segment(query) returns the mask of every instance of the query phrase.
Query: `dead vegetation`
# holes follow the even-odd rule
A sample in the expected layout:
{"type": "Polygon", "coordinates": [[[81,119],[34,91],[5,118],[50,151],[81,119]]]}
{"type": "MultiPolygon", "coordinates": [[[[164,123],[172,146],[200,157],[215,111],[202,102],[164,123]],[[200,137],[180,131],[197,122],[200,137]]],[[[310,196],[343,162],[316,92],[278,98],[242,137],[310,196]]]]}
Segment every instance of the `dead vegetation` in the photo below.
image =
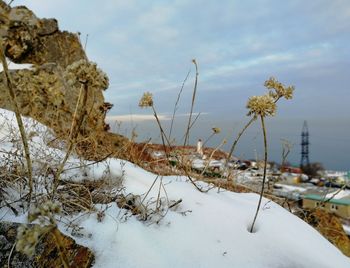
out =
{"type": "Polygon", "coordinates": [[[328,240],[338,248],[339,248],[344,255],[350,257],[350,240],[344,231],[343,226],[342,228],[342,223],[339,218],[335,215],[324,211],[325,210],[318,209],[311,211],[302,211],[295,214],[312,226],[321,234],[328,240]]]}
{"type": "MultiPolygon", "coordinates": [[[[141,105],[151,107],[159,126],[163,144],[137,143],[119,135],[108,132],[108,126],[104,121],[106,113],[112,106],[104,101],[102,91],[108,87],[108,77],[92,63],[87,61],[84,52],[74,54],[74,62],[70,58],[65,61],[57,60],[57,64],[66,70],[46,65],[31,71],[8,72],[5,67],[4,78],[1,82],[1,90],[11,89],[10,81],[14,80],[14,89],[19,97],[12,102],[19,104],[20,110],[13,103],[10,107],[6,104],[7,98],[0,97],[1,107],[15,111],[18,118],[20,114],[30,116],[54,130],[42,132],[40,126],[36,128],[30,121],[25,120],[26,129],[31,129],[32,133],[24,133],[23,123],[19,123],[22,140],[10,124],[2,126],[6,133],[0,142],[1,152],[0,208],[7,208],[15,214],[28,211],[28,207],[39,207],[49,201],[60,205],[61,211],[54,210],[44,215],[50,223],[50,231],[56,238],[56,247],[62,247],[55,220],[55,215],[67,215],[96,212],[102,222],[104,215],[104,210],[97,211],[96,204],[107,205],[115,201],[121,211],[120,218],[126,220],[133,215],[150,224],[159,223],[170,209],[175,209],[183,200],[169,200],[162,179],[163,175],[185,175],[199,191],[205,192],[216,186],[221,189],[242,193],[254,192],[269,198],[283,206],[285,201],[264,191],[264,181],[260,192],[237,183],[229,176],[225,178],[213,178],[205,175],[205,170],[199,173],[191,168],[189,156],[196,153],[195,148],[187,145],[197,117],[193,119],[193,109],[197,92],[198,74],[197,62],[193,60],[196,72],[188,124],[185,130],[183,145],[177,146],[172,142],[171,131],[167,136],[158,118],[152,99],[147,94],[141,105]],[[148,192],[141,196],[125,192],[122,185],[123,174],[116,179],[107,173],[102,179],[96,180],[87,177],[84,181],[75,182],[67,175],[71,169],[83,170],[96,163],[102,162],[109,157],[121,157],[159,175],[150,188],[157,187],[157,198],[148,198],[148,192]],[[28,147],[34,146],[23,141],[23,137],[31,141],[40,137],[45,146],[29,153],[28,147]],[[200,180],[208,183],[208,189],[202,189],[195,183],[200,180]],[[80,156],[80,162],[69,163],[71,155],[80,156]],[[164,152],[159,156],[155,156],[154,152],[164,152]],[[34,95],[33,101],[27,95],[34,95]],[[42,111],[49,111],[46,115],[42,111]],[[44,148],[50,148],[49,152],[44,148]]],[[[274,115],[276,102],[282,97],[290,98],[290,87],[288,91],[277,81],[270,78],[265,84],[268,89],[276,89],[261,98],[251,98],[248,104],[249,112],[252,116],[248,123],[233,142],[230,152],[226,153],[216,148],[204,148],[204,154],[209,155],[211,159],[223,159],[230,160],[233,155],[236,144],[245,131],[257,118],[261,118],[262,128],[265,132],[264,119],[265,115],[274,115]]],[[[303,219],[317,229],[349,257],[350,243],[336,217],[316,211],[312,214],[306,214],[303,219]]],[[[18,32],[6,40],[7,44],[6,56],[15,61],[34,63],[39,60],[47,63],[45,57],[34,50],[30,58],[13,53],[20,44],[18,32]]],[[[62,248],[60,252],[63,266],[69,267],[70,260],[65,259],[67,255],[62,248]]],[[[265,144],[265,152],[264,179],[266,176],[267,151],[266,136],[264,132],[265,144]]],[[[42,39],[34,34],[36,43],[45,42],[53,36],[42,39]]],[[[173,120],[175,120],[176,109],[183,86],[174,107],[173,120]]],[[[74,40],[74,46],[82,47],[72,36],[69,40],[74,40]]],[[[28,27],[32,31],[39,31],[28,27]]],[[[260,199],[257,212],[260,208],[260,199]]],[[[252,232],[255,223],[251,227],[252,232]]]]}

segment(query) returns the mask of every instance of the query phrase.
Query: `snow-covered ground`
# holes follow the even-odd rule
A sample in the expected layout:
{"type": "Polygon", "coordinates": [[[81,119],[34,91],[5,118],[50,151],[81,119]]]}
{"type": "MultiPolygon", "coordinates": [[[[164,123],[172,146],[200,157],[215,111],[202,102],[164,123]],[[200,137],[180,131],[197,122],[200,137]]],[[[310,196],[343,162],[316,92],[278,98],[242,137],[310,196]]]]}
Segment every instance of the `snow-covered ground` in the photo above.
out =
{"type": "MultiPolygon", "coordinates": [[[[259,195],[228,192],[219,192],[215,188],[206,193],[199,192],[185,177],[169,176],[158,178],[152,189],[145,199],[144,204],[156,200],[160,189],[160,197],[166,204],[182,199],[179,205],[163,212],[165,215],[158,224],[156,220],[141,221],[123,209],[118,208],[116,203],[109,204],[102,222],[98,221],[97,213],[72,215],[62,221],[75,219],[82,228],[83,236],[73,238],[79,243],[92,249],[96,257],[95,267],[111,268],[116,267],[252,267],[324,267],[335,268],[350,267],[350,259],[345,256],[313,228],[272,201],[264,198],[254,234],[248,231],[254,215],[259,195]],[[160,183],[165,186],[160,188],[160,183]]],[[[108,172],[116,179],[123,175],[124,194],[140,195],[143,199],[157,176],[142,169],[129,162],[116,159],[108,159],[103,162],[85,167],[84,170],[75,169],[64,175],[67,179],[73,177],[75,181],[87,178],[98,179],[108,172]]],[[[0,212],[0,219],[21,222],[25,222],[25,214],[15,217],[8,209],[2,208],[0,212]]],[[[60,230],[70,235],[63,223],[60,223],[60,230]]],[[[96,210],[106,209],[106,205],[96,204],[96,210]]],[[[79,163],[78,159],[71,157],[69,164],[79,163]]],[[[40,143],[41,150],[52,150],[40,143]]],[[[35,142],[41,142],[40,138],[31,142],[32,150],[35,142]]],[[[199,184],[206,188],[204,183],[199,184]]]]}

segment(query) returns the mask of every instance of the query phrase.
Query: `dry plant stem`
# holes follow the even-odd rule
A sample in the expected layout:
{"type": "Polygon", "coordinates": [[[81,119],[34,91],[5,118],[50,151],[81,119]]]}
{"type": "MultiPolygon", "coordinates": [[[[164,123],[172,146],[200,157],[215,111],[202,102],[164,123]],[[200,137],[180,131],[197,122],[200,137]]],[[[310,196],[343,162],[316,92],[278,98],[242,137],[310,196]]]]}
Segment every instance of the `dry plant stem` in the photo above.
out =
{"type": "Polygon", "coordinates": [[[18,242],[15,242],[12,247],[10,253],[8,257],[8,261],[7,264],[8,268],[10,268],[11,260],[12,255],[15,247],[17,243],[18,242]]]}
{"type": "Polygon", "coordinates": [[[232,146],[231,147],[230,151],[227,157],[226,162],[230,159],[233,154],[235,148],[239,140],[248,127],[257,119],[256,116],[253,116],[240,132],[237,137],[232,146]]]}
{"type": "Polygon", "coordinates": [[[80,124],[82,123],[83,119],[83,113],[80,114],[79,118],[78,117],[77,115],[80,107],[85,107],[85,106],[87,99],[87,89],[84,84],[81,86],[74,114],[70,131],[69,140],[69,145],[66,153],[64,158],[59,167],[56,173],[55,173],[53,185],[52,197],[53,199],[59,183],[59,179],[64,169],[64,167],[73,149],[74,144],[79,131],[80,124]],[[81,99],[81,97],[84,92],[83,105],[80,105],[81,99]],[[80,117],[80,122],[77,121],[80,117]]]}
{"type": "Polygon", "coordinates": [[[84,51],[86,51],[87,44],[88,42],[89,34],[87,34],[86,37],[84,47],[84,51]]]}
{"type": "Polygon", "coordinates": [[[178,94],[177,99],[175,103],[173,112],[172,116],[170,129],[169,134],[169,135],[168,139],[171,140],[171,136],[174,122],[176,112],[178,108],[178,104],[183,90],[185,84],[188,79],[190,72],[190,70],[189,70],[185,78],[182,83],[182,85],[178,94]]]}
{"type": "MultiPolygon", "coordinates": [[[[160,129],[162,142],[164,151],[167,156],[167,149],[165,144],[165,140],[166,138],[169,144],[169,141],[166,136],[159,119],[155,109],[153,104],[152,107],[151,105],[154,115],[154,116],[157,122],[158,126],[160,129]]],[[[170,147],[170,144],[169,145],[170,147]]]]}
{"type": "Polygon", "coordinates": [[[143,203],[152,189],[159,177],[159,175],[157,175],[155,179],[149,189],[144,197],[141,202],[142,203],[143,203]]]}
{"type": "Polygon", "coordinates": [[[1,60],[3,67],[3,74],[4,78],[5,86],[7,86],[11,101],[13,105],[15,113],[16,119],[19,129],[22,141],[24,148],[25,155],[27,166],[27,170],[29,186],[29,191],[28,196],[29,204],[31,199],[33,190],[33,182],[32,167],[32,163],[30,155],[28,140],[25,131],[22,119],[20,113],[19,108],[17,103],[13,85],[12,84],[11,79],[3,49],[2,44],[2,39],[0,39],[0,54],[1,60]]]}
{"type": "Polygon", "coordinates": [[[195,81],[192,98],[191,107],[188,123],[187,129],[186,130],[186,134],[185,136],[184,147],[187,143],[188,145],[189,138],[189,134],[192,118],[193,111],[196,94],[198,81],[198,74],[199,76],[198,70],[198,66],[195,60],[191,61],[194,63],[196,70],[196,74],[195,81]]]}
{"type": "Polygon", "coordinates": [[[211,153],[209,157],[208,161],[205,167],[201,173],[200,176],[204,176],[203,175],[207,169],[216,151],[225,144],[225,140],[223,140],[211,153]]]}
{"type": "Polygon", "coordinates": [[[202,147],[204,148],[206,144],[216,133],[212,133],[203,143],[202,147]]]}
{"type": "Polygon", "coordinates": [[[147,144],[148,146],[151,140],[151,138],[149,138],[143,147],[136,160],[137,160],[141,159],[142,155],[144,152],[147,146],[147,144]]]}
{"type": "MultiPolygon", "coordinates": [[[[198,113],[195,118],[192,122],[189,128],[190,131],[194,125],[201,114],[202,113],[198,113]]],[[[183,140],[185,138],[186,134],[186,133],[182,136],[181,140],[183,140]]]]}
{"type": "Polygon", "coordinates": [[[326,193],[324,197],[324,199],[318,204],[320,205],[318,205],[311,210],[312,211],[314,211],[319,208],[325,203],[326,203],[330,201],[340,192],[345,189],[347,185],[345,183],[344,185],[335,192],[334,192],[332,196],[326,199],[326,193]]]}
{"type": "Polygon", "coordinates": [[[159,185],[158,193],[157,198],[156,205],[156,209],[158,212],[161,206],[160,197],[160,196],[162,184],[162,181],[163,177],[161,177],[159,185]]]}
{"type": "MultiPolygon", "coordinates": [[[[167,160],[169,160],[169,156],[165,143],[165,140],[170,148],[171,144],[167,137],[165,133],[155,110],[154,105],[152,105],[153,112],[156,119],[156,121],[160,130],[161,134],[162,141],[165,155],[166,155],[167,160]]],[[[191,177],[186,169],[183,165],[181,165],[187,177],[190,181],[195,187],[195,188],[201,192],[205,192],[205,191],[198,187],[194,181],[191,177]]],[[[178,157],[176,155],[175,157],[180,164],[180,161],[178,157]]]]}
{"type": "Polygon", "coordinates": [[[87,164],[85,164],[78,166],[67,168],[62,171],[63,172],[75,169],[78,169],[83,167],[87,167],[93,165],[94,165],[101,162],[105,160],[114,154],[112,153],[107,154],[105,157],[104,157],[91,163],[87,164]]]}
{"type": "Polygon", "coordinates": [[[62,243],[62,237],[57,228],[58,227],[54,227],[51,233],[54,237],[56,245],[58,249],[60,258],[62,263],[64,267],[65,268],[70,268],[69,261],[68,262],[66,251],[63,244],[62,243]]]}
{"type": "Polygon", "coordinates": [[[284,168],[286,161],[286,160],[291,150],[291,144],[286,140],[282,140],[282,155],[281,172],[285,171],[284,170],[284,168]]]}
{"type": "Polygon", "coordinates": [[[257,208],[252,225],[251,224],[250,233],[252,233],[253,232],[255,223],[258,215],[261,204],[262,199],[264,191],[265,182],[266,178],[267,162],[267,145],[266,130],[265,126],[264,117],[262,116],[260,116],[261,120],[261,124],[263,132],[264,142],[264,166],[263,177],[262,186],[259,199],[257,208]]]}

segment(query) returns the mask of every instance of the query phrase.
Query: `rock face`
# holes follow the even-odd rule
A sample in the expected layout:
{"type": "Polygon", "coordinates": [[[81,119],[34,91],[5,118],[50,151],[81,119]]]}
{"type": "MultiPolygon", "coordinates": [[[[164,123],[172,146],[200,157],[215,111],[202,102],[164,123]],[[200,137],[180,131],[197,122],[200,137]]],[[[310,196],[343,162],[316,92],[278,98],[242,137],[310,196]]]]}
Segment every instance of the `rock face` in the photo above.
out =
{"type": "Polygon", "coordinates": [[[58,27],[58,22],[54,19],[38,19],[33,12],[23,6],[15,7],[11,8],[2,1],[0,2],[1,22],[1,34],[5,40],[5,54],[10,60],[16,63],[29,63],[37,65],[41,65],[49,62],[57,64],[64,68],[76,61],[83,59],[87,60],[85,53],[81,46],[78,36],[75,34],[67,32],[61,32],[58,27]]]}
{"type": "MultiPolygon", "coordinates": [[[[63,267],[60,259],[58,250],[54,241],[54,239],[49,233],[43,236],[36,247],[35,254],[31,257],[30,257],[18,252],[14,249],[12,250],[14,244],[16,240],[17,230],[20,224],[16,223],[0,222],[0,267],[8,267],[8,262],[10,263],[10,267],[22,268],[52,268],[63,267]]],[[[63,242],[68,256],[67,257],[70,263],[70,267],[83,268],[92,266],[94,259],[92,252],[87,248],[79,245],[74,242],[74,240],[62,234],[63,238],[63,242]]]]}
{"type": "MultiPolygon", "coordinates": [[[[12,8],[0,0],[0,34],[5,55],[13,62],[21,64],[33,64],[34,69],[11,70],[10,74],[20,112],[23,116],[29,116],[53,129],[58,137],[68,139],[74,118],[76,118],[77,132],[77,151],[87,158],[97,159],[104,155],[113,153],[120,157],[125,157],[123,148],[128,144],[128,140],[122,136],[106,132],[110,128],[105,122],[106,113],[113,105],[104,102],[103,91],[108,88],[108,77],[93,63],[88,61],[77,34],[60,31],[56,19],[38,19],[32,11],[23,6],[12,8]],[[78,99],[80,109],[76,110],[78,99]]],[[[14,111],[1,73],[0,76],[0,108],[14,111]]]]}

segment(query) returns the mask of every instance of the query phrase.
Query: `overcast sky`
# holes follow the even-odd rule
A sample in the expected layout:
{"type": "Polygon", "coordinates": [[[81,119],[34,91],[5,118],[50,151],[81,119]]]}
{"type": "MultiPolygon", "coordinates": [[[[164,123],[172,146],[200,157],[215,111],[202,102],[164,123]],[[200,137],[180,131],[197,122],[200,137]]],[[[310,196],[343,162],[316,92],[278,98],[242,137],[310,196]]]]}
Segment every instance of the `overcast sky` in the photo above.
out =
{"type": "MultiPolygon", "coordinates": [[[[263,82],[272,75],[287,85],[296,85],[295,98],[291,101],[281,101],[276,119],[270,121],[278,144],[281,138],[289,138],[290,133],[298,143],[303,120],[308,120],[311,142],[314,133],[314,151],[326,144],[328,149],[318,153],[312,160],[325,162],[331,168],[350,169],[350,126],[350,88],[350,0],[291,0],[287,1],[273,0],[222,0],[218,1],[180,0],[169,1],[115,0],[96,1],[92,0],[46,0],[24,1],[15,0],[13,5],[25,4],[40,17],[57,17],[61,29],[81,33],[82,43],[88,37],[86,52],[91,60],[96,62],[110,77],[110,86],[104,97],[115,105],[109,115],[132,115],[135,121],[139,114],[151,113],[137,107],[138,101],[144,91],[153,91],[156,106],[160,114],[165,117],[171,113],[180,86],[188,71],[191,71],[182,96],[179,114],[188,112],[194,76],[194,67],[191,61],[195,57],[199,66],[198,98],[195,107],[195,112],[203,112],[202,121],[205,126],[227,124],[229,122],[244,122],[246,112],[245,105],[249,96],[265,94],[263,82]],[[333,149],[330,156],[329,147],[333,149]],[[286,125],[289,131],[286,135],[286,125]]],[[[298,145],[291,157],[298,162],[300,150],[298,145]]],[[[147,117],[138,118],[144,122],[147,117]]],[[[281,153],[276,151],[272,155],[281,153]]]]}

